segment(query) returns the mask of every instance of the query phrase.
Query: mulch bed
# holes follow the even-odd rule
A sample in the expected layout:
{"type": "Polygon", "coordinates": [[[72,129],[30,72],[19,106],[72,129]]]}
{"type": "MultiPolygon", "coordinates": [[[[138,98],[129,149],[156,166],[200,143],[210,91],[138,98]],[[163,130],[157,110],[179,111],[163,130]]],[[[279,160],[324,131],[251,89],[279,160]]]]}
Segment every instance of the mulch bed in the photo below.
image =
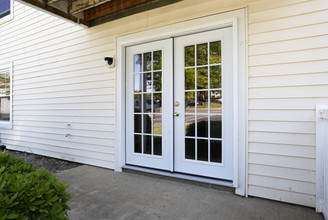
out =
{"type": "Polygon", "coordinates": [[[50,173],[54,174],[59,172],[65,170],[77,167],[82,165],[84,165],[79,163],[58,159],[29,153],[16,151],[10,150],[7,152],[17,158],[22,158],[26,161],[25,162],[33,165],[38,168],[44,168],[50,173]]]}

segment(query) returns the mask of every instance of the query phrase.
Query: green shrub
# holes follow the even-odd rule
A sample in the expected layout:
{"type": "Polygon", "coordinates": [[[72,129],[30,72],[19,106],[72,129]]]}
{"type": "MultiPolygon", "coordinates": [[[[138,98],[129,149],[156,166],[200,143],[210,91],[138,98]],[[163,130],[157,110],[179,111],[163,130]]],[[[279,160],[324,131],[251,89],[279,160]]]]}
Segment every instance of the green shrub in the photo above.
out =
{"type": "Polygon", "coordinates": [[[54,175],[50,174],[44,169],[38,169],[30,165],[25,163],[23,159],[18,159],[10,155],[5,151],[4,153],[0,153],[0,220],[9,219],[35,220],[40,219],[67,219],[67,212],[70,208],[66,203],[70,200],[70,195],[65,191],[69,186],[65,183],[60,183],[54,175]]]}

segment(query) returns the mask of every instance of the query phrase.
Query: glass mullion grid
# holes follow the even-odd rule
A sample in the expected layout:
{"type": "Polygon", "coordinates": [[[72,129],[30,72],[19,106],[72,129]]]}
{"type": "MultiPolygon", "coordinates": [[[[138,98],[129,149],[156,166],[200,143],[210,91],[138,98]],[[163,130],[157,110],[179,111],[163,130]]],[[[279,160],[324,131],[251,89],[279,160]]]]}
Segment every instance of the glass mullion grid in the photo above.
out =
{"type": "MultiPolygon", "coordinates": [[[[159,72],[163,73],[162,68],[159,70],[155,70],[154,72],[153,65],[153,51],[151,51],[151,70],[149,71],[144,71],[144,53],[141,53],[141,64],[142,64],[140,72],[134,72],[134,75],[139,74],[141,74],[141,91],[139,92],[134,92],[134,95],[141,95],[140,112],[136,113],[133,114],[136,115],[140,115],[141,117],[141,133],[138,133],[134,132],[135,135],[140,135],[141,137],[141,145],[142,149],[140,153],[145,154],[145,144],[144,137],[147,136],[151,136],[151,154],[146,154],[149,155],[154,155],[154,136],[158,137],[162,137],[162,134],[154,134],[154,115],[161,115],[162,117],[162,113],[155,113],[154,110],[154,94],[159,94],[163,95],[162,90],[160,91],[154,91],[154,73],[159,72]],[[150,115],[151,117],[151,133],[144,133],[144,116],[146,115],[150,115]],[[146,105],[147,99],[146,101],[144,95],[150,93],[151,95],[151,112],[149,113],[145,112],[144,109],[144,105],[146,105]],[[147,92],[147,85],[144,85],[144,76],[148,73],[152,74],[151,75],[151,82],[152,90],[149,92],[147,92]],[[144,88],[146,88],[146,91],[144,91],[144,88]]],[[[163,83],[161,80],[161,84],[163,83]]],[[[157,155],[155,156],[159,156],[161,155],[157,155]]]]}
{"type": "MultiPolygon", "coordinates": [[[[222,66],[222,63],[210,64],[210,42],[207,42],[207,49],[208,53],[207,58],[207,65],[197,65],[197,44],[194,45],[195,53],[194,52],[195,65],[193,66],[188,67],[184,67],[184,70],[189,69],[194,69],[195,75],[195,86],[194,90],[184,90],[184,94],[187,92],[195,92],[195,113],[185,113],[185,115],[194,115],[195,121],[195,137],[187,136],[184,137],[196,140],[195,141],[195,159],[193,160],[198,160],[198,145],[197,147],[198,142],[197,140],[199,139],[208,141],[208,161],[206,162],[211,162],[211,154],[210,156],[211,150],[211,140],[215,140],[223,142],[222,141],[222,132],[221,134],[221,138],[211,138],[211,116],[217,116],[221,115],[221,124],[222,122],[222,118],[223,112],[219,113],[211,113],[211,91],[220,91],[222,96],[223,81],[222,83],[222,74],[221,77],[221,88],[212,89],[210,86],[211,78],[210,80],[211,75],[210,72],[211,66],[222,66]],[[206,89],[198,89],[197,86],[197,68],[201,68],[202,67],[207,67],[208,75],[208,88],[206,89]],[[208,137],[198,137],[197,131],[198,123],[198,115],[207,115],[208,117],[208,137]],[[207,113],[198,113],[198,104],[197,106],[198,101],[197,92],[201,92],[202,91],[207,91],[208,93],[208,104],[207,113]]],[[[223,104],[222,101],[222,97],[221,99],[221,109],[223,104]]]]}
{"type": "MultiPolygon", "coordinates": [[[[162,92],[163,86],[163,52],[161,49],[161,62],[162,66],[161,67],[159,70],[154,70],[154,52],[153,50],[151,54],[152,70],[152,116],[157,115],[161,115],[161,125],[162,127],[163,119],[162,112],[156,113],[153,105],[154,103],[154,94],[161,94],[161,105],[162,107],[163,94],[163,90],[162,92]],[[161,90],[159,91],[155,91],[154,84],[154,74],[158,72],[161,73],[161,90]]],[[[154,125],[155,119],[156,118],[152,117],[152,155],[154,155],[154,143],[155,141],[154,137],[162,137],[163,128],[162,130],[161,128],[161,134],[154,134],[154,125]]],[[[161,151],[163,154],[163,147],[161,144],[161,151]]],[[[160,155],[155,155],[156,156],[162,156],[162,154],[160,155]]]]}
{"type": "Polygon", "coordinates": [[[223,64],[220,63],[217,63],[213,64],[209,64],[196,66],[192,66],[184,67],[185,70],[188,69],[198,68],[205,67],[219,66],[223,64]]]}
{"type": "Polygon", "coordinates": [[[195,51],[194,56],[195,61],[194,59],[195,68],[194,66],[195,80],[195,111],[193,115],[194,115],[195,121],[195,160],[199,159],[198,158],[198,140],[197,142],[198,134],[197,128],[198,124],[198,119],[197,115],[198,107],[197,102],[198,104],[197,89],[197,61],[197,44],[195,44],[194,47],[195,51]]]}
{"type": "Polygon", "coordinates": [[[208,109],[207,107],[208,115],[208,162],[210,162],[211,155],[210,154],[211,152],[210,147],[210,143],[211,137],[210,139],[211,134],[210,125],[211,125],[210,116],[211,105],[210,98],[211,100],[210,87],[210,65],[209,67],[210,61],[210,44],[211,43],[207,42],[207,62],[208,80],[208,85],[207,89],[208,93],[208,109]]]}
{"type": "Polygon", "coordinates": [[[222,57],[221,59],[221,63],[215,64],[210,64],[210,42],[207,43],[208,51],[208,107],[209,105],[208,110],[208,162],[211,162],[211,140],[220,140],[222,145],[222,126],[223,114],[222,110],[221,113],[211,113],[211,91],[215,91],[216,90],[220,91],[221,97],[221,110],[223,105],[222,100],[222,87],[223,89],[222,82],[223,84],[222,77],[222,71],[221,74],[221,88],[213,89],[210,86],[211,79],[210,68],[212,66],[221,66],[221,70],[222,68],[222,57]],[[211,122],[210,120],[212,115],[221,115],[221,138],[212,138],[211,135],[211,129],[210,131],[211,122]]]}
{"type": "MultiPolygon", "coordinates": [[[[144,75],[143,68],[143,53],[140,53],[141,61],[141,71],[139,72],[135,72],[135,68],[133,68],[133,73],[134,71],[133,77],[138,74],[141,74],[141,85],[140,92],[135,92],[134,90],[134,95],[139,95],[141,96],[140,101],[140,112],[136,113],[135,111],[134,113],[134,118],[136,115],[140,115],[141,119],[141,133],[138,133],[134,131],[134,136],[136,135],[140,135],[141,137],[141,154],[145,153],[144,152],[144,142],[143,133],[144,129],[143,116],[143,93],[143,73],[144,75]]],[[[134,58],[135,56],[137,54],[134,54],[134,58]]],[[[133,65],[135,65],[135,60],[134,63],[133,65]]],[[[133,119],[134,121],[135,124],[135,119],[133,119]]],[[[134,126],[135,128],[135,125],[134,126]]],[[[135,141],[135,138],[134,139],[135,141]]]]}

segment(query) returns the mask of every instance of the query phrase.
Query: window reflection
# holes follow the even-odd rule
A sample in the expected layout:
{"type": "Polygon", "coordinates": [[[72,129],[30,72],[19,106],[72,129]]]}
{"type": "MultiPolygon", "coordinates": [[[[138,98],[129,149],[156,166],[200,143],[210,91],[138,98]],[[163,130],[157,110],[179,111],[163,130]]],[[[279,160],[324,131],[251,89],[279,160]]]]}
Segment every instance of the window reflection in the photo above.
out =
{"type": "Polygon", "coordinates": [[[141,54],[138,54],[134,55],[134,72],[137,73],[141,72],[141,54]]]}
{"type": "Polygon", "coordinates": [[[153,88],[154,86],[153,91],[162,91],[162,72],[154,72],[153,75],[153,85],[154,83],[153,88]]]}
{"type": "Polygon", "coordinates": [[[208,161],[208,140],[202,139],[197,139],[197,160],[204,161],[208,161]]]}
{"type": "Polygon", "coordinates": [[[210,104],[211,102],[210,108],[210,112],[213,113],[222,113],[222,91],[220,90],[214,90],[210,91],[210,104]]]}
{"type": "Polygon", "coordinates": [[[210,64],[216,64],[221,63],[221,41],[217,41],[215,42],[211,42],[210,45],[210,64]]]}
{"type": "Polygon", "coordinates": [[[188,113],[194,113],[195,111],[195,106],[198,106],[199,104],[198,102],[196,105],[195,100],[195,92],[186,92],[185,95],[185,112],[188,113]]]}
{"type": "Polygon", "coordinates": [[[134,96],[134,112],[138,114],[134,114],[135,149],[136,153],[150,154],[159,156],[162,155],[162,83],[162,50],[155,51],[134,55],[134,72],[133,76],[134,96]]]}
{"type": "Polygon", "coordinates": [[[192,67],[192,69],[186,69],[185,72],[185,90],[195,90],[195,71],[192,67]]]}
{"type": "Polygon", "coordinates": [[[135,74],[134,77],[134,92],[142,92],[142,74],[135,74]]]}
{"type": "Polygon", "coordinates": [[[207,45],[209,44],[205,43],[203,44],[198,44],[197,47],[197,66],[201,65],[205,65],[208,64],[208,50],[207,45]]]}
{"type": "Polygon", "coordinates": [[[197,89],[207,89],[208,87],[208,67],[200,67],[202,68],[197,68],[197,89]]]}
{"type": "Polygon", "coordinates": [[[184,76],[185,102],[185,158],[203,161],[218,163],[222,163],[222,77],[221,54],[221,41],[215,41],[213,42],[205,42],[200,44],[187,46],[184,48],[185,62],[184,76]]]}
{"type": "Polygon", "coordinates": [[[153,70],[161,70],[162,68],[162,51],[154,51],[153,54],[153,70]]]}
{"type": "Polygon", "coordinates": [[[185,49],[185,67],[187,67],[194,66],[195,64],[195,48],[192,44],[192,46],[186,46],[185,49]]]}
{"type": "Polygon", "coordinates": [[[197,113],[208,113],[208,91],[199,91],[201,92],[197,92],[197,113]]]}
{"type": "Polygon", "coordinates": [[[144,53],[143,56],[143,68],[144,66],[143,70],[146,71],[150,71],[151,69],[151,65],[152,67],[151,62],[151,52],[147,52],[149,53],[144,53]]]}

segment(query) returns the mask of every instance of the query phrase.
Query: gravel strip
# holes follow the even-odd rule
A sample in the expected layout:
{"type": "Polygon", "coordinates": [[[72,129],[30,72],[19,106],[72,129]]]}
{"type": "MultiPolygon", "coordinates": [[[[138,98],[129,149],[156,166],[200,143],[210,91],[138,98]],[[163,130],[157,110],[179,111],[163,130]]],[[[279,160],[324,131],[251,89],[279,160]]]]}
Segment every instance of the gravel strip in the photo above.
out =
{"type": "Polygon", "coordinates": [[[50,173],[54,174],[59,172],[65,170],[77,167],[82,165],[82,164],[54,158],[24,152],[9,150],[7,152],[17,158],[22,158],[24,159],[26,163],[32,164],[34,166],[38,168],[44,168],[50,173]]]}

